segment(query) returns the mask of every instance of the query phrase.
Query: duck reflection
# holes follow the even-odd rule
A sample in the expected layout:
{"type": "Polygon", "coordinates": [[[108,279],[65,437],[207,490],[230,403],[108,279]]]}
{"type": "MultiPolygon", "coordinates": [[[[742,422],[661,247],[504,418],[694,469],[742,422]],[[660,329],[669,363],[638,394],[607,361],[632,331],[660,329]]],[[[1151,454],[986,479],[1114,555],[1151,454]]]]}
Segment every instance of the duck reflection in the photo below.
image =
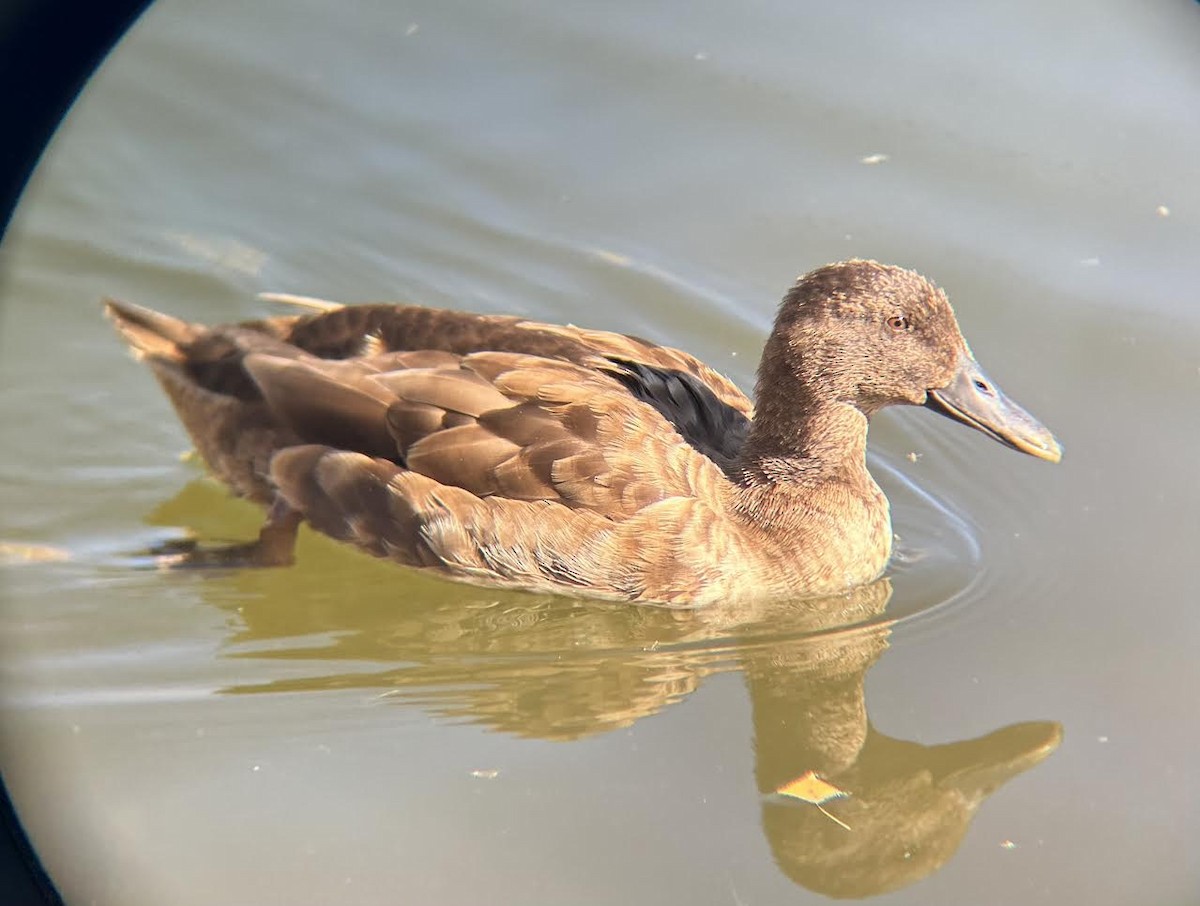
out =
{"type": "MultiPolygon", "coordinates": [[[[793,882],[830,896],[860,898],[896,889],[933,873],[954,854],[980,804],[1004,783],[1043,760],[1058,746],[1062,728],[1053,722],[1016,723],[975,739],[931,746],[890,738],[871,727],[864,698],[865,675],[887,648],[893,622],[883,617],[893,589],[887,577],[839,598],[691,609],[617,605],[458,586],[401,572],[312,535],[296,569],[221,573],[221,582],[204,582],[207,599],[238,614],[229,656],[278,659],[314,665],[305,675],[225,689],[230,694],[359,688],[423,707],[450,719],[474,722],[516,736],[570,741],[631,725],[687,696],[710,674],[741,670],[752,702],[757,786],[762,799],[762,825],[779,867],[793,882]],[[810,772],[846,795],[818,805],[779,794],[778,790],[810,772]]],[[[193,524],[229,506],[212,506],[221,492],[208,482],[194,482],[150,519],[157,525],[193,524]]]]}
{"type": "Polygon", "coordinates": [[[1059,723],[1030,722],[1011,725],[975,739],[930,746],[889,737],[870,726],[862,690],[865,674],[886,647],[887,627],[869,630],[791,643],[763,657],[752,657],[743,665],[752,698],[756,749],[756,783],[763,796],[762,824],[779,868],[792,880],[813,891],[840,898],[862,898],[902,888],[936,871],[955,853],[981,803],[1007,781],[1039,763],[1056,749],[1062,736],[1059,723]],[[828,816],[809,803],[771,794],[810,771],[848,796],[827,802],[828,816]]]}

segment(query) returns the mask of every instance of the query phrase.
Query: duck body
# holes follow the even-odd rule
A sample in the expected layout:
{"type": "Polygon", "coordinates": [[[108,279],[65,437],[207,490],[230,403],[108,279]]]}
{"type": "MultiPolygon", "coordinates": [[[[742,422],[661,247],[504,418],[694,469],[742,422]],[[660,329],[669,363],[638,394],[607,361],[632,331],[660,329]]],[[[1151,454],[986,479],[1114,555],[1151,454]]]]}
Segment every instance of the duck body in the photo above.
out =
{"type": "MultiPolygon", "coordinates": [[[[242,548],[246,563],[287,564],[299,522],[375,555],[469,582],[625,600],[697,605],[748,597],[836,594],[876,578],[889,560],[892,535],[887,501],[865,467],[866,422],[873,411],[892,402],[925,403],[927,392],[961,383],[964,358],[973,364],[944,296],[916,273],[856,260],[826,267],[803,277],[784,300],[759,371],[758,408],[731,382],[685,352],[621,334],[409,305],[338,305],[323,303],[319,312],[208,328],[124,303],[108,302],[108,312],[137,357],[150,365],[207,465],[232,490],[270,508],[260,541],[242,548]],[[916,322],[933,335],[897,351],[916,322]]],[[[1017,433],[973,414],[968,422],[1014,446],[1049,443],[1042,458],[1057,458],[1057,446],[1024,424],[1017,433]]],[[[1004,400],[1048,439],[1045,429],[1004,400]]]]}

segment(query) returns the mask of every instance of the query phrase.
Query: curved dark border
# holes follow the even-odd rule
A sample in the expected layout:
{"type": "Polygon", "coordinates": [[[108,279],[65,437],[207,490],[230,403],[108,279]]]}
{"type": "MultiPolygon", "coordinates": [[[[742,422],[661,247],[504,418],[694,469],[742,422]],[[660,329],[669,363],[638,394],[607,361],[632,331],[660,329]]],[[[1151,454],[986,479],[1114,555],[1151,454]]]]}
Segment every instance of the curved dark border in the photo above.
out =
{"type": "Polygon", "coordinates": [[[91,73],[151,0],[5,0],[0,3],[0,136],[0,240],[2,240],[20,195],[55,128],[91,73]]]}
{"type": "MultiPolygon", "coordinates": [[[[54,130],[92,72],[151,0],[3,0],[0,4],[0,220],[0,242],[5,235],[15,207],[54,130]]],[[[0,900],[7,906],[62,906],[63,902],[25,834],[5,786],[0,777],[0,900]]]]}

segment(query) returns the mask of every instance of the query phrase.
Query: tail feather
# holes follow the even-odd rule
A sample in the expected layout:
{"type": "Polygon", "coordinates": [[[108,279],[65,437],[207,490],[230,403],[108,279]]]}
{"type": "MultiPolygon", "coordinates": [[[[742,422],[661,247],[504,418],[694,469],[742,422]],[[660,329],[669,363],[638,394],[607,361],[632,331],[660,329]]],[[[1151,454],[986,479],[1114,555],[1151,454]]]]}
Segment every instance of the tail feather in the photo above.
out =
{"type": "Polygon", "coordinates": [[[286,293],[268,292],[262,292],[257,295],[260,300],[284,304],[288,304],[318,311],[332,311],[345,307],[342,303],[335,302],[314,297],[286,293]]]}
{"type": "Polygon", "coordinates": [[[107,298],[104,302],[106,315],[110,318],[137,358],[148,356],[178,361],[183,357],[179,347],[189,345],[204,328],[138,305],[107,298]]]}

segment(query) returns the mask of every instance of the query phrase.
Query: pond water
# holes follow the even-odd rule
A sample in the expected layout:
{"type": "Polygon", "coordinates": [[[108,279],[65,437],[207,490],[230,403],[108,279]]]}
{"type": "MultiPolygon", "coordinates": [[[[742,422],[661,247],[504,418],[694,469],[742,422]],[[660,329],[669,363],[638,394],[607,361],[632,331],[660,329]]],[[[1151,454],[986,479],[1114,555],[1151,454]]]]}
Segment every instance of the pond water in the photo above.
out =
{"type": "Polygon", "coordinates": [[[1200,308],[1193,271],[1200,242],[1200,4],[1133,0],[871,3],[256,3],[163,1],[152,6],[93,79],[44,158],[2,250],[0,381],[3,587],[0,602],[0,766],[33,841],[71,904],[809,903],[836,896],[909,904],[1194,903],[1200,894],[1199,624],[1194,563],[1200,541],[1200,308]],[[204,478],[164,397],[99,315],[106,293],[210,323],[280,312],[255,294],[281,290],[349,301],[395,299],[614,329],[685,347],[748,388],[778,298],[798,272],[854,255],[914,266],[946,287],[977,357],[1002,386],[1059,434],[1066,458],[1050,467],[924,411],[884,412],[872,425],[872,467],[892,499],[900,551],[886,578],[819,615],[796,605],[684,612],[548,598],[453,585],[380,563],[309,533],[291,570],[200,574],[152,570],[142,550],[190,531],[210,539],[251,537],[260,515],[204,478]],[[813,773],[832,787],[809,786],[810,803],[774,792],[813,773]]]}

